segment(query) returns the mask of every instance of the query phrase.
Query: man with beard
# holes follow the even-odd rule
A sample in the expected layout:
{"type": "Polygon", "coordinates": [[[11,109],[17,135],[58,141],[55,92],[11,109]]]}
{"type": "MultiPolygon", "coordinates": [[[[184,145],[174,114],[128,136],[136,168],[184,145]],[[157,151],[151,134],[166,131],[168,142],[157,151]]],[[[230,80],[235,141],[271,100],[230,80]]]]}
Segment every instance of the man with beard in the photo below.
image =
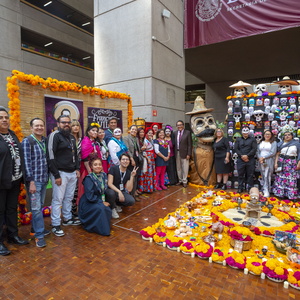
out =
{"type": "Polygon", "coordinates": [[[184,184],[183,185],[183,187],[187,187],[187,179],[189,167],[189,160],[191,156],[192,152],[192,145],[191,132],[187,130],[184,129],[184,124],[182,120],[178,120],[176,124],[178,130],[174,132],[175,140],[175,149],[176,161],[177,173],[179,180],[179,181],[176,185],[184,184]]]}
{"type": "Polygon", "coordinates": [[[57,120],[58,129],[50,134],[47,141],[47,155],[53,191],[52,192],[52,207],[51,211],[52,231],[56,236],[63,236],[64,232],[61,228],[61,213],[63,217],[63,226],[71,225],[79,225],[80,221],[72,218],[72,201],[76,185],[77,179],[80,175],[79,170],[79,163],[77,155],[76,142],[74,137],[70,134],[71,130],[70,124],[71,124],[70,116],[62,115],[57,120]]]}
{"type": "Polygon", "coordinates": [[[253,176],[255,168],[255,159],[254,157],[256,153],[257,147],[257,143],[255,138],[249,136],[249,128],[245,126],[242,130],[242,137],[238,138],[235,143],[234,149],[238,156],[237,164],[238,178],[238,193],[242,193],[244,188],[245,182],[249,191],[253,186],[253,176]]]}

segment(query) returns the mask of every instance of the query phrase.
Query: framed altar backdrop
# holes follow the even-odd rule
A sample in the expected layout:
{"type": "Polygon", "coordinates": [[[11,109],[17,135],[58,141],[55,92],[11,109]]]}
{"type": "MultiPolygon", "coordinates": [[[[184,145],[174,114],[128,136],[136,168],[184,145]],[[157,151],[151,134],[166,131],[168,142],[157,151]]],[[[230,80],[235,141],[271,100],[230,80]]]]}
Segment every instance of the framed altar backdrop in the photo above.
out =
{"type": "Polygon", "coordinates": [[[50,78],[44,79],[37,75],[27,74],[13,69],[11,77],[7,77],[7,88],[9,100],[8,104],[10,116],[11,129],[16,133],[20,140],[25,136],[31,134],[29,123],[32,118],[37,117],[44,119],[46,111],[45,106],[45,96],[62,100],[56,102],[68,101],[71,108],[73,106],[70,103],[81,102],[83,109],[82,113],[79,112],[83,122],[83,128],[86,128],[88,121],[88,107],[100,108],[105,109],[122,111],[122,126],[125,132],[132,123],[133,116],[131,96],[127,94],[111,91],[107,91],[94,87],[81,86],[80,84],[68,82],[50,78]]]}

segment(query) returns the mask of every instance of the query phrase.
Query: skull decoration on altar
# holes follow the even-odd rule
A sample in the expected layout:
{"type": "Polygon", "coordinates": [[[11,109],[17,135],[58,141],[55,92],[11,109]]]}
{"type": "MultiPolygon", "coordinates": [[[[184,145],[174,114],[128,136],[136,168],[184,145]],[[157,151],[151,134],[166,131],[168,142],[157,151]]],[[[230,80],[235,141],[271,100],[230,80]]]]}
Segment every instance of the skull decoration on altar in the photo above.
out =
{"type": "Polygon", "coordinates": [[[253,112],[253,116],[256,118],[256,122],[258,122],[262,120],[264,116],[265,112],[262,110],[256,110],[253,112]]]}
{"type": "Polygon", "coordinates": [[[267,86],[266,84],[259,84],[257,85],[256,86],[254,91],[258,96],[262,96],[262,94],[268,91],[267,86]]]}
{"type": "Polygon", "coordinates": [[[233,116],[233,117],[235,120],[235,122],[240,122],[240,117],[241,119],[242,115],[240,112],[235,112],[233,116]]]}
{"type": "Polygon", "coordinates": [[[228,87],[233,88],[233,95],[237,97],[238,98],[242,97],[247,94],[247,87],[252,86],[248,83],[246,83],[242,81],[238,81],[238,82],[228,87]]]}
{"type": "Polygon", "coordinates": [[[292,91],[292,86],[295,85],[299,85],[298,81],[297,80],[293,80],[291,79],[287,76],[286,76],[281,80],[279,80],[272,83],[278,85],[278,92],[280,92],[282,94],[287,94],[287,93],[292,91]]]}
{"type": "Polygon", "coordinates": [[[273,121],[274,119],[274,113],[269,113],[268,115],[268,119],[269,121],[273,121]]]}

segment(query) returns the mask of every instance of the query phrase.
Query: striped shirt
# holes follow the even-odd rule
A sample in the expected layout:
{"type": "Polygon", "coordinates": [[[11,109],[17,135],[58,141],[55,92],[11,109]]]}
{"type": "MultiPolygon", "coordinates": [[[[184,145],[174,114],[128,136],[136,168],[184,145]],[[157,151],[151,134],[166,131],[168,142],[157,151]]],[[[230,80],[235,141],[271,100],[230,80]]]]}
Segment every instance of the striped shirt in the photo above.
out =
{"type": "Polygon", "coordinates": [[[32,147],[27,137],[22,141],[22,145],[24,154],[26,175],[25,177],[27,182],[33,181],[36,182],[42,182],[44,183],[48,181],[48,167],[46,155],[45,151],[42,149],[43,146],[46,151],[46,145],[44,136],[41,141],[39,141],[42,147],[38,143],[34,140],[32,147]]]}

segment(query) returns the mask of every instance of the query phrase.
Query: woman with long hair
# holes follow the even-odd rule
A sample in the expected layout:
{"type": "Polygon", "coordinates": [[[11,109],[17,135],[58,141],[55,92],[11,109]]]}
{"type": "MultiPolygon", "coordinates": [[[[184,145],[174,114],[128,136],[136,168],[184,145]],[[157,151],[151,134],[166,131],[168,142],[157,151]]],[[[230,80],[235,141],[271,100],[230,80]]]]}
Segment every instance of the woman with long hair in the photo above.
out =
{"type": "Polygon", "coordinates": [[[275,156],[276,154],[277,148],[277,144],[275,140],[275,136],[273,134],[270,130],[265,130],[264,133],[262,141],[258,144],[257,153],[262,182],[261,187],[262,185],[262,192],[264,193],[264,197],[268,197],[270,196],[271,184],[271,177],[274,171],[275,156]]]}
{"type": "Polygon", "coordinates": [[[111,204],[106,200],[105,196],[105,192],[107,188],[107,175],[103,171],[101,159],[95,155],[88,161],[91,172],[84,179],[83,181],[85,192],[81,198],[79,204],[79,214],[80,220],[85,230],[89,232],[94,232],[98,234],[106,236],[110,235],[110,222],[112,214],[111,204]]]}
{"type": "Polygon", "coordinates": [[[142,127],[138,129],[138,134],[137,134],[140,145],[140,146],[143,151],[144,162],[142,171],[140,176],[138,180],[138,190],[140,193],[144,192],[151,193],[153,192],[156,185],[155,161],[154,154],[154,148],[152,142],[148,139],[150,139],[149,136],[153,137],[153,132],[151,128],[146,129],[146,134],[145,136],[145,131],[142,127]]]}
{"type": "MultiPolygon", "coordinates": [[[[71,133],[74,137],[76,142],[77,151],[78,161],[82,160],[81,159],[81,147],[82,135],[82,131],[81,126],[78,120],[73,120],[71,123],[71,133]]],[[[77,208],[78,190],[78,181],[77,179],[77,184],[74,192],[74,196],[72,202],[72,212],[73,218],[78,218],[77,212],[77,208]]]]}
{"type": "Polygon", "coordinates": [[[154,140],[154,147],[156,155],[155,163],[156,171],[156,190],[165,190],[168,188],[164,185],[164,181],[166,169],[170,156],[170,152],[169,145],[165,140],[165,134],[163,129],[159,129],[156,134],[158,138],[154,140]]]}
{"type": "Polygon", "coordinates": [[[273,192],[275,196],[281,197],[285,197],[291,200],[295,200],[299,197],[299,193],[297,185],[297,182],[299,178],[300,162],[300,145],[299,141],[294,140],[293,135],[293,129],[287,125],[283,127],[281,132],[283,135],[283,141],[278,143],[277,152],[275,159],[275,164],[274,166],[276,174],[273,187],[273,192]]]}
{"type": "Polygon", "coordinates": [[[98,140],[100,147],[100,151],[102,163],[103,170],[107,175],[108,171],[108,160],[109,152],[107,144],[106,146],[105,137],[105,133],[104,129],[100,128],[99,127],[98,136],[98,140]]]}
{"type": "Polygon", "coordinates": [[[217,183],[215,187],[216,189],[220,188],[226,191],[228,178],[231,171],[230,156],[230,148],[228,140],[225,136],[224,138],[224,133],[222,129],[221,128],[217,128],[215,132],[215,140],[213,144],[214,155],[215,169],[217,176],[217,183]]]}
{"type": "Polygon", "coordinates": [[[80,173],[80,177],[78,185],[78,201],[84,192],[84,187],[82,183],[83,179],[89,174],[92,172],[92,171],[89,164],[90,157],[96,153],[97,157],[101,158],[100,148],[98,143],[96,139],[97,139],[98,131],[100,126],[96,123],[91,123],[87,128],[85,133],[85,137],[82,139],[81,146],[81,158],[80,173]]]}
{"type": "Polygon", "coordinates": [[[178,179],[176,166],[175,147],[175,142],[173,134],[173,129],[170,125],[166,125],[165,128],[164,133],[165,131],[165,139],[169,145],[170,151],[170,156],[169,163],[166,168],[166,171],[170,186],[171,185],[176,185],[174,184],[178,183],[178,179]]]}

